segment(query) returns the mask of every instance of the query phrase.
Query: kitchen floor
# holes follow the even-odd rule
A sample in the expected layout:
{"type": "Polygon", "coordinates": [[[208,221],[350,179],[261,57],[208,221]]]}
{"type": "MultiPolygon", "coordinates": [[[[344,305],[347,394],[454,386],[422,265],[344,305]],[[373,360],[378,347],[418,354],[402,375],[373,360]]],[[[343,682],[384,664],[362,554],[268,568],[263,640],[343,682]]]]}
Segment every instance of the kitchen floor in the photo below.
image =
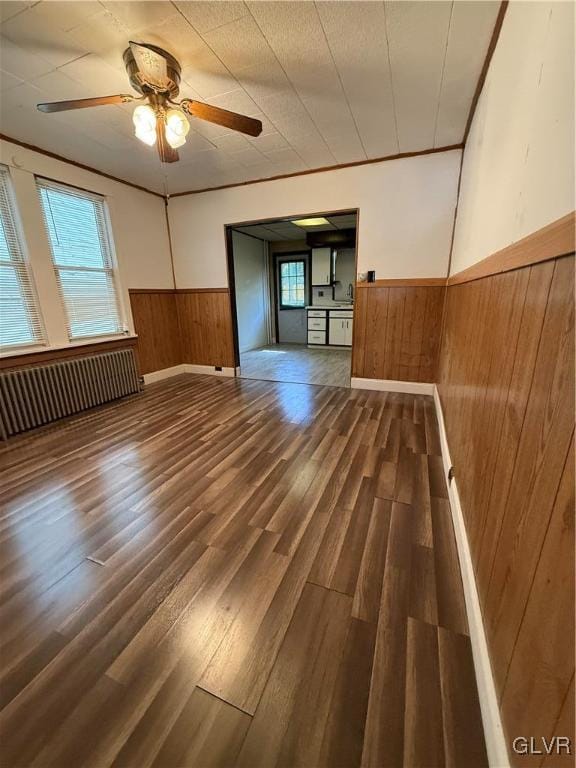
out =
{"type": "Polygon", "coordinates": [[[345,387],[350,387],[351,350],[323,348],[316,349],[296,344],[277,344],[241,353],[240,360],[241,378],[345,387]]]}

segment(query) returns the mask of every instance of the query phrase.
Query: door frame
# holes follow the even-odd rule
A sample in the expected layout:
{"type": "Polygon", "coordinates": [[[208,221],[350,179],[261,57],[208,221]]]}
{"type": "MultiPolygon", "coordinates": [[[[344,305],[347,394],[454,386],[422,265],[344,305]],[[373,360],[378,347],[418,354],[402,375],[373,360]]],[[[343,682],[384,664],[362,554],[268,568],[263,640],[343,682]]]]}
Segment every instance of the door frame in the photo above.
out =
{"type": "MultiPolygon", "coordinates": [[[[301,218],[326,217],[348,214],[356,214],[355,270],[356,277],[358,270],[360,219],[360,207],[351,207],[327,211],[301,212],[280,216],[233,222],[223,225],[227,270],[234,355],[235,376],[238,376],[240,369],[240,358],[238,333],[233,252],[232,231],[237,228],[260,224],[275,223],[301,218]]],[[[357,326],[357,306],[358,290],[356,281],[354,286],[353,323],[353,335],[351,353],[351,367],[350,374],[351,378],[354,365],[354,359],[357,352],[356,343],[358,337],[357,326]]],[[[275,279],[275,291],[277,289],[275,279]]]]}
{"type": "MultiPolygon", "coordinates": [[[[303,258],[290,258],[287,260],[296,261],[303,261],[305,265],[305,273],[306,293],[307,297],[311,302],[311,294],[312,290],[311,279],[311,250],[299,250],[272,254],[273,270],[274,296],[274,317],[276,336],[276,343],[280,344],[279,331],[279,319],[280,305],[279,286],[280,282],[279,263],[287,257],[305,257],[303,258]]],[[[283,311],[300,310],[305,309],[306,303],[303,308],[297,307],[286,307],[283,311]]]]}

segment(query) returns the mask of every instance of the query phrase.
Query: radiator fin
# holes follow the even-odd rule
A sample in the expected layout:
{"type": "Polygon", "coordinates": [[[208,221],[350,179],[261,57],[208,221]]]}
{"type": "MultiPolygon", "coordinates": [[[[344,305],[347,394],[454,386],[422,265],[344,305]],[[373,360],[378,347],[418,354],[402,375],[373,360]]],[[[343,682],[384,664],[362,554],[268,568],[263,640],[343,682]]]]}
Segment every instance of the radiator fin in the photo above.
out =
{"type": "Polygon", "coordinates": [[[136,369],[134,351],[130,348],[101,354],[75,358],[50,364],[34,366],[0,373],[0,430],[3,438],[25,431],[121,397],[139,392],[140,386],[136,369]]]}

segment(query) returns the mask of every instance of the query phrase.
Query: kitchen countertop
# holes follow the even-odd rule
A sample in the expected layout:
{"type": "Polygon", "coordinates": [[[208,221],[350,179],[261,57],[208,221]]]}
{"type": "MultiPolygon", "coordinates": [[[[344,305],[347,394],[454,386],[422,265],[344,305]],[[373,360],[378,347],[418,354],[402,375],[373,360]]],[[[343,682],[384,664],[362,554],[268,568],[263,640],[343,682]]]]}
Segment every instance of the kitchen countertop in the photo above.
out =
{"type": "Polygon", "coordinates": [[[320,310],[324,309],[339,310],[353,310],[354,306],[353,304],[345,304],[341,305],[335,304],[327,304],[325,305],[318,304],[314,305],[308,305],[304,308],[309,309],[315,309],[320,310]]]}

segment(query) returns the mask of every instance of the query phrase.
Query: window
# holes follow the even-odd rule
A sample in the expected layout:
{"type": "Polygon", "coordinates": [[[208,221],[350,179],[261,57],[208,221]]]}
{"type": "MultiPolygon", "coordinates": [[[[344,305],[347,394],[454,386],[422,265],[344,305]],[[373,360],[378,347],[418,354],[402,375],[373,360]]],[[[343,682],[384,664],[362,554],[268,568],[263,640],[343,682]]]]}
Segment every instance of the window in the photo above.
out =
{"type": "Polygon", "coordinates": [[[39,344],[45,341],[45,335],[37,298],[30,269],[24,255],[23,246],[16,226],[16,211],[7,167],[0,166],[0,348],[39,344]]]}
{"type": "Polygon", "coordinates": [[[305,306],[305,264],[304,260],[299,260],[295,261],[286,261],[280,263],[280,305],[281,309],[292,308],[301,308],[305,306]]]}
{"type": "Polygon", "coordinates": [[[112,245],[105,199],[95,195],[39,179],[38,185],[54,266],[61,295],[66,311],[69,339],[76,339],[122,333],[122,329],[112,245]]]}

